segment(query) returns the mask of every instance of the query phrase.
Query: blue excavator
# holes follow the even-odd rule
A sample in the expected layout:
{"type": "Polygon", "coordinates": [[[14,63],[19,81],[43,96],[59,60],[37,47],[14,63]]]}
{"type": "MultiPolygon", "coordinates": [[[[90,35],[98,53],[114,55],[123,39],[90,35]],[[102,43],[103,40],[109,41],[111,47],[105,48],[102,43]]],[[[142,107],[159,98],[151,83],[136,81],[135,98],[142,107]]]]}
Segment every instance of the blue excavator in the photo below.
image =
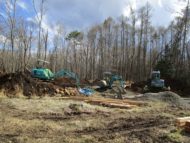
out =
{"type": "Polygon", "coordinates": [[[165,86],[165,81],[164,80],[160,78],[160,71],[153,71],[151,77],[151,81],[150,86],[153,88],[158,88],[163,89],[165,86]]]}
{"type": "MultiPolygon", "coordinates": [[[[46,81],[52,81],[59,78],[68,78],[73,80],[77,82],[75,84],[79,92],[80,93],[86,96],[90,96],[95,92],[92,89],[88,88],[80,88],[80,80],[77,74],[68,70],[64,69],[61,70],[55,73],[53,73],[50,69],[46,68],[44,68],[45,66],[45,64],[49,64],[49,62],[42,60],[38,60],[37,63],[37,67],[32,69],[31,74],[32,77],[35,78],[46,81]]],[[[63,84],[65,83],[60,83],[63,84]]]]}
{"type": "Polygon", "coordinates": [[[49,64],[49,62],[41,60],[38,60],[38,64],[37,68],[33,68],[31,72],[31,76],[34,78],[36,78],[42,80],[48,81],[55,80],[55,79],[64,77],[72,79],[76,81],[76,86],[79,87],[80,83],[79,77],[78,77],[76,73],[70,71],[65,69],[63,69],[55,73],[53,73],[50,69],[46,68],[44,68],[42,67],[46,64],[49,64]],[[43,63],[43,66],[40,64],[43,63]]]}
{"type": "Polygon", "coordinates": [[[99,81],[99,83],[98,84],[100,88],[97,89],[97,91],[107,91],[105,90],[110,89],[114,90],[117,95],[117,97],[115,98],[123,99],[122,94],[125,94],[126,93],[125,90],[126,85],[124,80],[123,80],[122,76],[115,74],[114,74],[111,72],[104,72],[103,75],[103,80],[99,81]]]}
{"type": "Polygon", "coordinates": [[[161,75],[160,71],[154,71],[151,73],[151,77],[148,81],[147,84],[144,88],[144,90],[143,88],[144,92],[150,92],[148,91],[154,92],[165,91],[169,91],[170,89],[170,87],[166,87],[165,84],[165,80],[163,79],[161,79],[161,75]]]}
{"type": "Polygon", "coordinates": [[[103,80],[100,81],[99,86],[102,88],[110,88],[110,90],[113,86],[115,81],[118,81],[120,86],[120,87],[125,88],[125,82],[122,78],[122,76],[114,74],[110,72],[104,72],[103,75],[103,80]]]}

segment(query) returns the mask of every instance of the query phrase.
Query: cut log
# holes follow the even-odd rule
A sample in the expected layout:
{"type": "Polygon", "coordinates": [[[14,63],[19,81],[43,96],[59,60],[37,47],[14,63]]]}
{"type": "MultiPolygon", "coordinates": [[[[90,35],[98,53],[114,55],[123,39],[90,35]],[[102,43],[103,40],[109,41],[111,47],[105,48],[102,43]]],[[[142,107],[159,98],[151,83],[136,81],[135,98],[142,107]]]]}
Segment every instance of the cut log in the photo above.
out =
{"type": "Polygon", "coordinates": [[[190,132],[190,120],[186,121],[185,127],[185,131],[190,132]]]}
{"type": "Polygon", "coordinates": [[[127,109],[137,107],[136,105],[125,104],[119,103],[114,103],[103,101],[98,101],[92,100],[90,101],[86,101],[87,103],[95,105],[99,105],[107,107],[114,108],[127,109]]]}
{"type": "Polygon", "coordinates": [[[190,121],[190,117],[184,117],[182,118],[177,118],[176,121],[176,125],[179,127],[185,127],[186,126],[186,122],[189,121],[190,121]]]}
{"type": "Polygon", "coordinates": [[[190,120],[187,120],[185,126],[190,128],[190,120]]]}
{"type": "Polygon", "coordinates": [[[127,109],[133,108],[137,106],[134,105],[131,105],[127,104],[123,105],[121,104],[107,103],[102,103],[102,105],[107,107],[114,108],[127,109]]]}
{"type": "Polygon", "coordinates": [[[104,106],[112,108],[114,108],[127,109],[136,107],[144,105],[146,105],[146,103],[137,101],[125,100],[112,99],[106,98],[101,98],[87,97],[89,98],[85,97],[78,96],[74,97],[73,96],[71,97],[64,97],[60,99],[70,100],[81,101],[82,101],[90,104],[104,106]]]}

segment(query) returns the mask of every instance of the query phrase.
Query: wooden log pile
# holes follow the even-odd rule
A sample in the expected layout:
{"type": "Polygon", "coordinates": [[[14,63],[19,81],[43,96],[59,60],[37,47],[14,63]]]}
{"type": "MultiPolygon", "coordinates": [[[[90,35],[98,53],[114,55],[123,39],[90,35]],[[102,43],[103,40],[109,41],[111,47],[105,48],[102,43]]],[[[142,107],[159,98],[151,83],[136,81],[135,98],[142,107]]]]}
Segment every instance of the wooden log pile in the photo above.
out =
{"type": "Polygon", "coordinates": [[[185,125],[185,130],[190,133],[190,120],[188,120],[185,125]]]}
{"type": "Polygon", "coordinates": [[[66,100],[70,100],[81,101],[91,104],[96,105],[103,106],[111,108],[129,109],[132,108],[142,106],[146,106],[147,104],[148,103],[137,101],[127,100],[111,99],[107,98],[103,98],[87,97],[75,96],[71,96],[73,97],[63,97],[60,99],[66,100]]]}
{"type": "Polygon", "coordinates": [[[78,96],[79,94],[78,90],[74,88],[68,87],[66,88],[56,88],[55,90],[56,94],[60,94],[64,96],[78,96]]]}
{"type": "Polygon", "coordinates": [[[181,118],[177,118],[176,120],[176,123],[177,127],[185,129],[185,131],[189,132],[190,134],[190,117],[185,117],[181,118]]]}

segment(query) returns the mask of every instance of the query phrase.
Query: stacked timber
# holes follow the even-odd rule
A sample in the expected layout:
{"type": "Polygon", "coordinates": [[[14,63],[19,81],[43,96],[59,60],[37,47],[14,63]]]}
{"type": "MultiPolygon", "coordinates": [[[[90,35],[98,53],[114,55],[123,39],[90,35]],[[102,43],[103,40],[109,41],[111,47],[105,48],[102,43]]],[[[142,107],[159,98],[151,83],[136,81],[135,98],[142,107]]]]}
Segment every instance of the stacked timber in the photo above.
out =
{"type": "Polygon", "coordinates": [[[189,120],[190,122],[190,117],[185,117],[181,118],[177,118],[176,121],[176,125],[179,127],[185,127],[186,122],[189,120]]]}
{"type": "Polygon", "coordinates": [[[132,108],[140,106],[143,106],[148,105],[144,102],[137,101],[127,100],[112,99],[104,98],[90,98],[78,96],[72,96],[70,97],[63,97],[60,99],[69,100],[81,101],[91,104],[96,105],[103,106],[111,108],[129,109],[132,108]]]}
{"type": "Polygon", "coordinates": [[[185,131],[190,132],[190,117],[184,117],[182,118],[177,118],[176,123],[177,126],[181,128],[185,129],[185,131]]]}
{"type": "Polygon", "coordinates": [[[56,88],[55,90],[56,94],[61,94],[63,96],[75,96],[79,95],[79,93],[77,89],[68,87],[66,88],[56,88]]]}
{"type": "Polygon", "coordinates": [[[188,120],[185,125],[185,130],[188,132],[190,132],[190,120],[188,120]]]}

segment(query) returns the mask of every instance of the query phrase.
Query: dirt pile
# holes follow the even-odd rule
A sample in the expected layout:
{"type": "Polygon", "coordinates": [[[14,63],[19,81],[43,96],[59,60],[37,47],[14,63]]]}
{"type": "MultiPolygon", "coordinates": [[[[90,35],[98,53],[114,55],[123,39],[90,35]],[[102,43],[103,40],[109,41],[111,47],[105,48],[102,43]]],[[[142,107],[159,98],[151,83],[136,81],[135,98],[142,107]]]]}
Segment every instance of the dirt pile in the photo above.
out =
{"type": "Polygon", "coordinates": [[[131,88],[133,91],[143,93],[143,90],[146,84],[147,86],[148,82],[146,81],[142,81],[140,82],[136,82],[131,84],[131,88]]]}
{"type": "Polygon", "coordinates": [[[85,79],[81,79],[80,82],[80,86],[84,87],[87,86],[92,86],[93,85],[93,81],[92,81],[85,79]]]}
{"type": "Polygon", "coordinates": [[[152,93],[148,93],[144,94],[141,98],[140,96],[141,100],[142,100],[159,101],[157,100],[168,103],[171,105],[179,107],[183,107],[187,105],[185,104],[183,99],[177,94],[172,92],[166,91],[167,92],[152,93]]]}
{"type": "Polygon", "coordinates": [[[15,73],[7,74],[0,76],[0,89],[3,93],[4,95],[9,96],[16,96],[22,94],[29,97],[33,95],[40,96],[48,95],[50,96],[54,96],[55,94],[70,95],[75,95],[75,89],[73,92],[71,89],[61,88],[63,87],[53,84],[55,83],[41,81],[41,80],[34,79],[29,75],[31,74],[24,73],[18,72],[20,73],[15,73]],[[72,93],[70,92],[72,91],[72,93]]]}
{"type": "Polygon", "coordinates": [[[51,94],[55,93],[55,89],[52,85],[48,83],[44,83],[40,81],[35,80],[30,77],[30,75],[22,73],[12,73],[10,74],[6,74],[0,77],[0,89],[3,90],[5,95],[10,96],[18,95],[18,94],[23,92],[23,95],[27,96],[38,95],[36,96],[41,96],[45,94],[51,94]]]}
{"type": "Polygon", "coordinates": [[[52,83],[59,86],[66,87],[76,87],[76,81],[74,79],[70,79],[65,77],[63,78],[59,78],[55,79],[52,83]]]}
{"type": "MultiPolygon", "coordinates": [[[[77,87],[77,83],[76,79],[72,79],[67,77],[62,77],[64,78],[58,78],[53,81],[52,80],[53,84],[63,87],[77,87]]],[[[81,86],[79,87],[83,87],[92,85],[93,84],[89,81],[85,79],[81,79],[78,84],[81,86]]]]}

